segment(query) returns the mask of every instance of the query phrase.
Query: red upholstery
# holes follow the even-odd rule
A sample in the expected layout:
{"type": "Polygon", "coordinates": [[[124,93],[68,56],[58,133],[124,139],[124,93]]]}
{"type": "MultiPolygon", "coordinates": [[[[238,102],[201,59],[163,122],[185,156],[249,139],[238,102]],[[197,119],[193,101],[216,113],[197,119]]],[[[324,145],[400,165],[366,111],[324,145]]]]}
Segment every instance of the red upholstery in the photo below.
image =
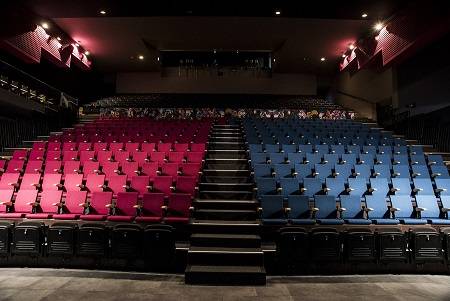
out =
{"type": "Polygon", "coordinates": [[[14,191],[15,190],[11,187],[10,189],[1,189],[0,192],[0,213],[6,213],[7,205],[7,203],[11,202],[14,191]]]}
{"type": "Polygon", "coordinates": [[[201,164],[199,163],[183,163],[180,165],[180,169],[181,171],[183,176],[193,176],[198,177],[201,169],[201,164]]]}
{"type": "Polygon", "coordinates": [[[204,153],[202,152],[194,152],[190,151],[192,152],[188,152],[186,156],[187,160],[185,161],[192,163],[201,163],[204,157],[204,153]]]}
{"type": "Polygon", "coordinates": [[[138,192],[122,192],[117,194],[117,199],[115,205],[115,212],[114,216],[108,216],[107,220],[114,221],[132,221],[136,214],[136,210],[135,206],[137,205],[138,196],[138,192]]]}
{"type": "Polygon", "coordinates": [[[57,174],[61,173],[62,167],[62,166],[60,161],[48,161],[48,159],[45,163],[44,175],[45,174],[57,174]]]}
{"type": "Polygon", "coordinates": [[[24,160],[11,159],[8,163],[6,170],[7,173],[20,173],[23,171],[24,167],[24,160]]]}
{"type": "Polygon", "coordinates": [[[74,142],[64,142],[62,146],[62,148],[63,152],[68,151],[73,151],[77,150],[77,144],[74,142]]]}
{"type": "Polygon", "coordinates": [[[79,191],[81,188],[83,177],[83,175],[81,174],[69,174],[65,176],[64,187],[66,191],[79,191]]]}
{"type": "Polygon", "coordinates": [[[171,194],[172,192],[171,185],[172,187],[173,181],[173,180],[171,176],[157,176],[159,177],[155,177],[153,181],[153,192],[158,192],[163,193],[167,196],[171,194]]]}
{"type": "Polygon", "coordinates": [[[161,166],[161,174],[164,176],[168,176],[177,177],[178,175],[179,166],[178,163],[163,163],[161,166]]]}
{"type": "Polygon", "coordinates": [[[111,162],[107,161],[107,162],[102,163],[102,171],[104,175],[105,173],[106,179],[112,178],[110,177],[117,175],[119,172],[119,163],[117,162],[111,162]]]}
{"type": "Polygon", "coordinates": [[[189,209],[191,205],[191,197],[189,194],[173,193],[169,198],[167,214],[165,218],[166,222],[171,223],[188,223],[190,214],[189,209]]]}
{"type": "Polygon", "coordinates": [[[103,142],[96,142],[93,144],[93,148],[97,153],[97,154],[101,151],[107,151],[108,147],[107,149],[107,143],[103,142]]]}
{"type": "Polygon", "coordinates": [[[79,143],[78,144],[78,150],[81,151],[88,151],[93,150],[92,147],[92,143],[90,142],[81,142],[79,143]]]}
{"type": "Polygon", "coordinates": [[[160,164],[165,162],[166,155],[165,152],[161,152],[157,151],[159,152],[154,152],[150,153],[150,161],[152,162],[156,162],[160,163],[160,164]]]}
{"type": "Polygon", "coordinates": [[[36,190],[38,185],[40,184],[40,174],[34,173],[32,174],[25,174],[22,179],[22,181],[20,185],[20,189],[23,190],[36,190]]]}
{"type": "Polygon", "coordinates": [[[133,157],[133,161],[137,162],[139,166],[143,166],[148,160],[148,153],[146,152],[134,152],[132,156],[133,157]]]}
{"type": "Polygon", "coordinates": [[[155,143],[142,143],[141,148],[142,151],[145,152],[150,153],[155,151],[155,143]]]}
{"type": "Polygon", "coordinates": [[[30,151],[29,157],[29,161],[39,160],[42,161],[44,160],[44,150],[34,150],[34,149],[30,151]]]}
{"type": "Polygon", "coordinates": [[[162,220],[163,212],[162,206],[164,205],[164,193],[145,193],[143,196],[141,210],[141,216],[136,217],[136,222],[148,222],[146,223],[155,222],[159,222],[162,220]]]}
{"type": "Polygon", "coordinates": [[[84,207],[79,204],[85,204],[87,195],[87,191],[69,191],[66,195],[65,202],[64,200],[63,213],[61,214],[57,214],[53,216],[54,219],[65,220],[69,220],[78,219],[80,215],[84,214],[84,207]]]}
{"type": "Polygon", "coordinates": [[[80,171],[80,161],[66,161],[64,164],[64,169],[63,171],[64,175],[71,174],[78,174],[80,171]]]}
{"type": "Polygon", "coordinates": [[[131,176],[130,186],[133,190],[134,191],[138,192],[141,196],[142,195],[148,191],[150,183],[150,177],[148,176],[133,176],[132,178],[131,176]]]}
{"type": "Polygon", "coordinates": [[[1,176],[0,185],[0,189],[11,189],[9,188],[16,186],[14,185],[18,185],[20,174],[18,173],[5,173],[1,176]]]}
{"type": "Polygon", "coordinates": [[[114,153],[118,151],[122,151],[124,148],[124,147],[122,142],[113,142],[109,144],[109,150],[110,150],[114,153]]]}
{"type": "Polygon", "coordinates": [[[61,143],[59,142],[49,142],[47,148],[48,151],[60,151],[61,149],[61,143]]]}
{"type": "Polygon", "coordinates": [[[158,171],[159,165],[157,162],[147,162],[142,165],[142,174],[150,177],[150,181],[153,181],[154,177],[155,177],[158,175],[158,171]]]}
{"type": "Polygon", "coordinates": [[[125,162],[127,161],[123,162],[122,161],[121,168],[122,173],[130,177],[137,175],[139,172],[139,167],[137,162],[125,162]]]}
{"type": "Polygon", "coordinates": [[[139,150],[139,143],[133,142],[127,142],[125,145],[125,150],[131,152],[139,150]]]}
{"type": "Polygon", "coordinates": [[[125,175],[117,175],[113,176],[109,179],[108,184],[109,190],[110,188],[114,195],[116,195],[120,192],[124,192],[126,191],[126,187],[127,176],[125,175]]]}
{"type": "Polygon", "coordinates": [[[168,162],[180,163],[184,161],[185,153],[186,152],[169,152],[168,155],[168,162]]]}
{"type": "Polygon", "coordinates": [[[43,141],[38,141],[40,142],[34,142],[32,148],[32,150],[42,151],[46,149],[47,145],[47,142],[43,141]]]}
{"type": "Polygon", "coordinates": [[[110,162],[112,159],[112,151],[98,151],[97,154],[97,160],[102,167],[105,162],[110,162]]]}
{"type": "Polygon", "coordinates": [[[65,150],[67,151],[63,151],[63,165],[64,163],[65,162],[72,161],[76,161],[78,158],[78,151],[77,151],[65,150]]]}
{"type": "Polygon", "coordinates": [[[174,151],[177,152],[183,152],[183,153],[187,151],[189,147],[189,144],[187,143],[175,143],[173,146],[174,151]]]}
{"type": "Polygon", "coordinates": [[[89,161],[84,161],[83,163],[82,161],[83,169],[83,173],[85,177],[90,174],[96,174],[99,172],[100,168],[99,162],[89,161]]]}
{"type": "Polygon", "coordinates": [[[28,160],[25,170],[25,174],[37,173],[41,173],[42,171],[43,161],[37,160],[30,160],[29,162],[28,160]]]}
{"type": "Polygon", "coordinates": [[[28,151],[26,150],[15,150],[13,153],[12,159],[19,160],[26,160],[28,155],[28,151]]]}
{"type": "Polygon", "coordinates": [[[157,146],[158,153],[159,152],[168,152],[170,151],[172,147],[172,143],[159,143],[157,146]]]}
{"type": "Polygon", "coordinates": [[[189,194],[193,196],[195,194],[195,190],[197,179],[196,177],[192,176],[179,176],[177,180],[176,188],[176,192],[179,193],[185,193],[189,194]]]}
{"type": "Polygon", "coordinates": [[[130,161],[130,152],[126,151],[113,151],[114,156],[114,160],[120,163],[118,164],[120,165],[124,164],[129,161],[130,161]]]}
{"type": "Polygon", "coordinates": [[[50,190],[59,190],[59,189],[58,185],[61,183],[62,175],[60,174],[45,174],[43,178],[42,189],[43,191],[50,190]]]}
{"type": "Polygon", "coordinates": [[[61,151],[59,150],[48,150],[46,156],[46,161],[60,161],[61,159],[61,151]]]}
{"type": "Polygon", "coordinates": [[[86,187],[89,192],[90,193],[94,192],[103,191],[103,187],[105,180],[105,175],[89,174],[88,176],[87,174],[86,187]]]}
{"type": "Polygon", "coordinates": [[[105,220],[108,216],[110,209],[106,206],[111,204],[112,196],[112,192],[94,192],[91,197],[89,204],[89,214],[80,216],[80,219],[84,220],[95,221],[105,220]]]}
{"type": "Polygon", "coordinates": [[[93,161],[95,160],[95,151],[90,151],[82,150],[84,151],[80,151],[80,162],[93,161]]]}
{"type": "Polygon", "coordinates": [[[206,148],[206,145],[203,143],[192,143],[190,146],[190,151],[193,152],[205,152],[206,148]]]}
{"type": "Polygon", "coordinates": [[[36,202],[38,194],[37,190],[19,190],[19,191],[16,196],[16,198],[14,204],[14,213],[31,213],[33,207],[31,206],[36,202]]]}

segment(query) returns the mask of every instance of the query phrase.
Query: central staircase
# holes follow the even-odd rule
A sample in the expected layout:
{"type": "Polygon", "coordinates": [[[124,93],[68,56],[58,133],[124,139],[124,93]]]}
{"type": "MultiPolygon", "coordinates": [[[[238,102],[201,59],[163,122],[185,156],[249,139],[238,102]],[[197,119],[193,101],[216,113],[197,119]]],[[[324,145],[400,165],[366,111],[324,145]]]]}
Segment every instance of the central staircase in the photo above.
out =
{"type": "Polygon", "coordinates": [[[199,186],[199,198],[194,201],[195,212],[191,224],[191,244],[188,254],[188,263],[185,273],[185,283],[190,284],[223,284],[264,285],[266,281],[266,274],[264,266],[264,254],[261,248],[260,225],[257,219],[257,202],[253,196],[253,183],[251,179],[244,136],[240,125],[214,125],[210,136],[203,174],[199,186]]]}

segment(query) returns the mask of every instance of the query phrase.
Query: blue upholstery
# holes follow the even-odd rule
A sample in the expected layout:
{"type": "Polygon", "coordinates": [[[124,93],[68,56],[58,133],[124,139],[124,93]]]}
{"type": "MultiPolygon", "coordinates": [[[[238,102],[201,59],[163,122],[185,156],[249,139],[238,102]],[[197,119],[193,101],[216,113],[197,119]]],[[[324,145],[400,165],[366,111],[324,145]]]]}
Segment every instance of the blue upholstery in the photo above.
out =
{"type": "Polygon", "coordinates": [[[261,218],[264,224],[286,224],[287,222],[283,205],[283,197],[274,195],[263,195],[260,201],[260,205],[262,209],[261,218]]]}
{"type": "Polygon", "coordinates": [[[382,146],[378,146],[378,153],[381,154],[392,154],[393,152],[393,150],[391,146],[385,145],[380,145],[382,146]]]}
{"type": "Polygon", "coordinates": [[[331,149],[330,153],[341,155],[345,153],[345,149],[344,145],[331,145],[331,149]]]}
{"type": "Polygon", "coordinates": [[[393,159],[393,160],[394,165],[404,165],[408,166],[409,164],[409,159],[407,154],[394,154],[393,159]]]}
{"type": "Polygon", "coordinates": [[[374,165],[374,173],[375,177],[380,178],[390,179],[391,177],[390,165],[379,164],[375,164],[377,165],[374,165]]]}
{"type": "Polygon", "coordinates": [[[257,177],[272,177],[272,170],[271,165],[267,164],[255,164],[253,168],[254,168],[254,176],[257,177]]]}
{"type": "Polygon", "coordinates": [[[431,165],[431,176],[434,178],[445,178],[450,179],[449,173],[447,167],[443,165],[431,165]]]}
{"type": "Polygon", "coordinates": [[[387,178],[371,178],[370,180],[371,194],[374,195],[378,194],[384,197],[389,193],[389,187],[388,183],[387,178]]]}
{"type": "Polygon", "coordinates": [[[321,162],[322,161],[322,157],[323,155],[319,153],[306,153],[306,162],[312,165],[313,167],[316,164],[321,162]]]}
{"type": "Polygon", "coordinates": [[[449,196],[450,194],[450,179],[444,178],[437,178],[435,179],[436,189],[438,193],[439,193],[441,197],[444,196],[449,196]]]}
{"type": "Polygon", "coordinates": [[[314,146],[305,144],[301,144],[297,147],[299,148],[299,152],[301,152],[305,154],[308,153],[312,153],[313,151],[313,147],[314,146]]]}
{"type": "Polygon", "coordinates": [[[315,145],[314,150],[315,148],[315,152],[322,154],[322,155],[325,154],[329,153],[329,146],[326,144],[318,144],[320,145],[315,145]]]}
{"type": "Polygon", "coordinates": [[[450,222],[448,219],[444,218],[444,213],[440,209],[437,202],[435,195],[417,195],[415,198],[417,210],[420,212],[421,219],[427,220],[431,223],[438,224],[440,223],[445,224],[450,222]],[[423,208],[423,211],[419,210],[423,208]]]}
{"type": "Polygon", "coordinates": [[[296,153],[297,151],[297,145],[293,144],[283,144],[282,147],[283,152],[288,154],[291,153],[296,153]]]}
{"type": "Polygon", "coordinates": [[[315,208],[319,209],[317,210],[315,216],[317,222],[321,224],[332,225],[340,225],[345,222],[341,219],[337,219],[337,210],[335,198],[333,196],[323,195],[315,195],[314,198],[315,208]]]}
{"type": "Polygon", "coordinates": [[[267,162],[267,154],[265,153],[251,153],[251,163],[253,167],[256,164],[266,164],[267,162]]]}
{"type": "Polygon", "coordinates": [[[375,155],[377,153],[377,149],[375,145],[364,145],[362,148],[362,153],[367,154],[371,154],[375,155]]]}
{"type": "Polygon", "coordinates": [[[409,179],[410,177],[410,170],[409,165],[393,165],[393,176],[396,178],[405,178],[409,179]]]}
{"type": "Polygon", "coordinates": [[[282,178],[292,177],[293,173],[294,165],[292,164],[275,164],[273,165],[275,174],[275,178],[279,179],[282,178]]]}
{"type": "Polygon", "coordinates": [[[283,178],[279,180],[282,195],[286,197],[292,194],[298,194],[299,192],[299,183],[297,178],[283,178]]]}
{"type": "Polygon", "coordinates": [[[423,155],[423,147],[418,145],[411,145],[413,146],[409,146],[409,151],[411,155],[423,155]]]}
{"type": "Polygon", "coordinates": [[[295,164],[299,164],[303,163],[305,156],[303,153],[288,153],[287,156],[289,163],[295,164]]]}
{"type": "Polygon", "coordinates": [[[345,190],[345,183],[343,178],[326,178],[326,182],[327,194],[332,196],[337,197],[345,190]]]}
{"type": "Polygon", "coordinates": [[[355,165],[357,157],[356,154],[351,153],[353,154],[342,154],[341,157],[341,161],[346,164],[348,164],[355,165]]]}
{"type": "Polygon", "coordinates": [[[419,195],[434,195],[434,191],[431,180],[428,178],[414,178],[413,182],[414,188],[414,192],[419,195]]]}
{"type": "Polygon", "coordinates": [[[295,167],[295,172],[297,173],[296,177],[300,179],[306,178],[312,175],[312,169],[310,164],[295,164],[294,169],[295,167]]]}
{"type": "Polygon", "coordinates": [[[272,178],[256,178],[257,191],[257,195],[260,196],[268,194],[276,194],[276,179],[272,178]]]}
{"type": "Polygon", "coordinates": [[[423,154],[413,154],[415,155],[410,155],[410,159],[411,165],[426,165],[426,163],[425,158],[423,154]]]}
{"type": "Polygon", "coordinates": [[[280,152],[280,145],[276,144],[266,144],[265,147],[265,151],[268,153],[276,153],[280,152]]]}
{"type": "Polygon", "coordinates": [[[396,145],[393,150],[394,154],[408,154],[408,152],[407,147],[403,145],[401,146],[396,145]]]}
{"type": "Polygon", "coordinates": [[[392,187],[395,192],[395,195],[411,195],[411,187],[409,178],[392,178],[392,187]]]}
{"type": "Polygon", "coordinates": [[[395,213],[395,218],[400,220],[401,223],[406,224],[413,225],[417,225],[426,224],[428,220],[424,220],[416,218],[417,215],[415,210],[413,208],[411,200],[409,196],[400,195],[395,195],[390,197],[391,205],[395,213]]]}
{"type": "Polygon", "coordinates": [[[412,165],[412,177],[415,178],[428,178],[430,177],[428,169],[429,168],[425,165],[421,165],[415,164],[417,165],[412,165]]]}
{"type": "Polygon", "coordinates": [[[340,198],[341,216],[345,221],[346,223],[357,224],[371,224],[371,221],[364,218],[363,212],[361,206],[361,201],[358,196],[346,195],[342,195],[340,198]]]}
{"type": "Polygon", "coordinates": [[[367,190],[367,180],[364,178],[348,178],[349,192],[350,195],[355,195],[359,197],[362,197],[365,193],[367,190]]]}
{"type": "Polygon", "coordinates": [[[393,157],[389,154],[377,154],[376,157],[376,164],[379,165],[386,165],[390,168],[392,165],[391,158],[393,157]]]}
{"type": "Polygon", "coordinates": [[[304,191],[303,189],[303,194],[309,196],[309,197],[313,197],[314,195],[323,191],[322,188],[322,183],[320,179],[312,178],[304,178],[303,181],[303,185],[304,191]]]}
{"type": "Polygon", "coordinates": [[[320,179],[324,182],[327,177],[331,176],[332,170],[332,165],[330,164],[315,164],[315,177],[320,179]]]}
{"type": "Polygon", "coordinates": [[[249,151],[252,153],[262,153],[263,151],[263,145],[261,144],[249,144],[249,151]]]}
{"type": "Polygon", "coordinates": [[[430,165],[434,165],[445,166],[444,160],[443,159],[441,155],[431,154],[427,156],[429,166],[430,165]]]}
{"type": "Polygon", "coordinates": [[[366,207],[368,211],[368,217],[374,224],[387,225],[395,225],[399,224],[399,219],[393,219],[390,217],[390,213],[388,209],[386,201],[384,196],[378,195],[366,195],[365,198],[366,207]]]}
{"type": "Polygon", "coordinates": [[[327,163],[333,165],[338,163],[339,161],[339,155],[337,154],[324,154],[324,163],[327,163]]]}
{"type": "Polygon", "coordinates": [[[288,207],[291,209],[289,213],[289,219],[290,223],[295,224],[304,224],[302,225],[310,224],[314,224],[315,222],[311,217],[311,210],[308,196],[300,195],[289,195],[288,198],[288,207]]]}
{"type": "Polygon", "coordinates": [[[285,163],[285,154],[283,153],[269,153],[269,160],[271,164],[276,164],[285,163]]]}
{"type": "Polygon", "coordinates": [[[347,153],[352,154],[356,154],[356,155],[361,153],[361,149],[360,145],[347,145],[347,153]]]}
{"type": "Polygon", "coordinates": [[[374,164],[374,161],[375,155],[370,153],[368,154],[360,154],[359,157],[359,164],[357,165],[365,165],[370,167],[368,168],[372,168],[374,164]]]}
{"type": "Polygon", "coordinates": [[[334,168],[336,175],[336,177],[342,178],[346,180],[347,178],[351,176],[353,167],[353,164],[335,164],[334,168]]]}

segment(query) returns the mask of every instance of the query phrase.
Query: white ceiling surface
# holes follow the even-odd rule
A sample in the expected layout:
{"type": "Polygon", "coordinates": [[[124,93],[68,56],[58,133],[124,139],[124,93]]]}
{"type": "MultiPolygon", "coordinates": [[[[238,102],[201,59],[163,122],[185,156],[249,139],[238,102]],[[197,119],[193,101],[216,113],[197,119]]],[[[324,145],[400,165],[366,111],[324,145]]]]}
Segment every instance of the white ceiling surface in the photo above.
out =
{"type": "Polygon", "coordinates": [[[372,24],[367,20],[296,19],[290,18],[234,17],[157,17],[117,18],[100,17],[96,18],[55,18],[54,21],[73,38],[80,41],[83,47],[91,52],[93,62],[101,71],[158,71],[158,50],[209,50],[214,49],[237,50],[274,50],[275,72],[314,72],[326,69],[334,70],[338,68],[337,63],[348,44],[355,41],[360,34],[368,30],[372,24]],[[146,58],[142,62],[129,57],[143,54],[146,58]],[[151,51],[144,45],[144,40],[154,46],[157,50],[151,51]],[[320,63],[320,57],[326,57],[328,62],[320,63]]]}

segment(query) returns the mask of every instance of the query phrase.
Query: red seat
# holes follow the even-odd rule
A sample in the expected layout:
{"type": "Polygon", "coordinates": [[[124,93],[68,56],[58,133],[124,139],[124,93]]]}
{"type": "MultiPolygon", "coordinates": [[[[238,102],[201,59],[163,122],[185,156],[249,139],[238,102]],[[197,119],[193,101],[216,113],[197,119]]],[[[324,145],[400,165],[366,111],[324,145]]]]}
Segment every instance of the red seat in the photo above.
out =
{"type": "Polygon", "coordinates": [[[184,193],[189,194],[194,197],[196,188],[197,178],[193,176],[179,176],[177,180],[176,186],[176,190],[174,190],[178,193],[184,193]]]}
{"type": "Polygon", "coordinates": [[[51,190],[60,190],[58,189],[63,186],[61,184],[62,176],[61,174],[60,174],[45,174],[43,178],[42,186],[42,190],[44,191],[51,190]]]}
{"type": "Polygon", "coordinates": [[[43,161],[34,160],[32,161],[28,161],[25,168],[25,174],[40,173],[42,172],[42,169],[43,161]]]}
{"type": "Polygon", "coordinates": [[[148,176],[133,176],[132,178],[131,176],[130,186],[132,190],[138,192],[140,196],[141,195],[148,192],[150,181],[150,177],[148,176]]]}
{"type": "Polygon", "coordinates": [[[46,161],[45,164],[44,174],[60,174],[62,171],[62,163],[59,161],[46,161]]]}
{"type": "Polygon", "coordinates": [[[157,162],[147,162],[142,165],[142,174],[150,177],[150,181],[153,181],[154,177],[155,177],[158,175],[158,171],[159,165],[157,162]]]}
{"type": "Polygon", "coordinates": [[[132,158],[133,156],[133,161],[137,162],[139,166],[141,166],[145,163],[149,161],[148,157],[148,153],[146,152],[134,152],[132,158]]]}
{"type": "Polygon", "coordinates": [[[152,162],[156,162],[160,164],[164,163],[166,160],[166,153],[164,152],[154,152],[150,153],[150,161],[152,162]]]}
{"type": "Polygon", "coordinates": [[[84,210],[86,206],[87,191],[69,191],[66,195],[65,200],[62,207],[62,212],[64,213],[57,214],[53,216],[54,219],[63,220],[72,220],[77,219],[84,214],[84,210]]]}
{"type": "Polygon", "coordinates": [[[41,175],[39,174],[25,174],[22,179],[22,181],[20,185],[20,190],[36,190],[40,185],[40,179],[41,175]]]}
{"type": "Polygon", "coordinates": [[[168,155],[168,162],[176,163],[180,163],[184,161],[185,156],[185,152],[169,152],[168,155]]]}
{"type": "Polygon", "coordinates": [[[9,189],[13,187],[18,187],[19,180],[20,174],[16,173],[5,173],[1,176],[0,185],[0,189],[9,189]]]}
{"type": "Polygon", "coordinates": [[[186,224],[189,223],[191,203],[191,197],[189,194],[173,193],[169,198],[167,213],[165,219],[166,223],[182,223],[186,224]]]}
{"type": "Polygon", "coordinates": [[[119,162],[119,165],[123,164],[129,161],[130,161],[130,153],[127,151],[113,151],[114,156],[114,160],[117,162],[119,162]]]}
{"type": "Polygon", "coordinates": [[[112,151],[98,151],[97,154],[97,161],[98,161],[100,165],[102,165],[106,162],[108,162],[112,161],[112,151]]]}
{"type": "Polygon", "coordinates": [[[198,178],[201,167],[201,164],[199,163],[182,163],[180,166],[181,174],[184,176],[194,176],[198,178]]]}
{"type": "Polygon", "coordinates": [[[102,173],[105,174],[107,180],[113,176],[118,174],[120,172],[119,169],[119,163],[117,162],[104,162],[102,165],[102,173]]]}
{"type": "Polygon", "coordinates": [[[142,204],[140,207],[140,216],[136,217],[135,220],[136,222],[151,223],[156,223],[161,222],[163,216],[164,194],[162,193],[143,193],[142,204]]]}
{"type": "Polygon", "coordinates": [[[64,163],[70,161],[74,161],[78,160],[78,152],[76,151],[65,150],[67,151],[63,151],[63,164],[66,164],[64,163]]]}
{"type": "Polygon", "coordinates": [[[164,153],[171,151],[172,145],[172,143],[159,143],[157,146],[158,153],[159,152],[166,152],[164,153]]]}
{"type": "Polygon", "coordinates": [[[14,193],[14,189],[12,187],[8,189],[0,189],[0,214],[5,214],[7,210],[7,208],[11,206],[12,205],[11,201],[14,193]]]}
{"type": "Polygon", "coordinates": [[[192,143],[190,146],[190,151],[193,152],[200,152],[204,153],[206,149],[206,145],[203,143],[192,143]]]}
{"type": "Polygon", "coordinates": [[[138,192],[121,192],[117,194],[117,199],[114,206],[114,215],[108,216],[107,220],[111,221],[122,222],[129,222],[133,221],[136,215],[137,202],[138,198],[138,192]]]}
{"type": "Polygon", "coordinates": [[[121,165],[121,172],[129,177],[131,177],[139,174],[139,167],[137,162],[123,162],[121,165]]]}
{"type": "Polygon", "coordinates": [[[48,150],[46,156],[46,162],[51,161],[60,161],[61,159],[61,151],[59,150],[48,150]]]}
{"type": "Polygon", "coordinates": [[[99,191],[103,191],[103,188],[105,180],[105,175],[89,174],[88,176],[87,174],[86,187],[89,193],[97,192],[99,191]]]}
{"type": "Polygon", "coordinates": [[[119,151],[123,151],[123,143],[121,142],[111,142],[109,146],[109,150],[110,150],[114,153],[119,151]]]}
{"type": "Polygon", "coordinates": [[[163,163],[161,166],[161,175],[166,176],[170,176],[174,177],[175,180],[179,173],[179,167],[178,163],[163,163]]]}
{"type": "Polygon", "coordinates": [[[177,152],[183,152],[183,153],[187,151],[189,147],[189,144],[187,143],[175,143],[173,147],[174,151],[177,152]]]}
{"type": "Polygon", "coordinates": [[[125,145],[125,150],[131,152],[135,151],[139,151],[139,143],[135,142],[127,142],[125,145]]]}
{"type": "Polygon", "coordinates": [[[26,150],[15,150],[13,153],[12,159],[19,160],[26,160],[28,155],[28,151],[26,150]]]}
{"type": "Polygon", "coordinates": [[[95,160],[95,151],[90,151],[82,150],[84,151],[80,151],[80,162],[93,161],[95,160]]]}
{"type": "Polygon", "coordinates": [[[38,161],[43,161],[44,159],[44,151],[42,150],[31,150],[29,156],[29,161],[40,160],[38,161]]]}
{"type": "Polygon", "coordinates": [[[84,177],[87,177],[87,175],[92,174],[98,174],[99,172],[100,167],[99,166],[99,162],[89,161],[84,161],[86,162],[82,162],[83,166],[83,171],[84,177]]]}
{"type": "Polygon", "coordinates": [[[78,150],[81,151],[88,151],[93,150],[92,147],[92,143],[90,142],[80,142],[78,145],[78,150]]]}
{"type": "Polygon", "coordinates": [[[95,142],[93,145],[94,152],[95,150],[97,153],[101,151],[106,151],[108,150],[107,145],[107,143],[105,142],[95,142]]]}
{"type": "Polygon", "coordinates": [[[45,219],[52,218],[53,214],[57,214],[58,211],[61,204],[62,191],[54,191],[48,190],[42,192],[40,197],[40,201],[35,207],[36,211],[35,213],[27,214],[26,217],[30,219],[45,219]]]}
{"type": "Polygon", "coordinates": [[[34,142],[32,148],[32,150],[40,151],[44,151],[47,147],[47,142],[43,141],[37,141],[39,142],[34,142]]]}
{"type": "Polygon", "coordinates": [[[114,175],[116,176],[111,176],[108,182],[108,188],[112,191],[114,195],[116,195],[120,192],[125,192],[126,190],[126,186],[127,176],[125,175],[114,175]]]}
{"type": "Polygon", "coordinates": [[[21,190],[17,193],[13,208],[13,212],[4,214],[0,214],[0,218],[22,218],[27,214],[31,214],[33,206],[35,206],[37,198],[38,192],[37,190],[21,190]]]}
{"type": "Polygon", "coordinates": [[[172,187],[173,182],[173,178],[170,176],[158,176],[154,178],[152,188],[152,192],[157,192],[166,194],[165,195],[165,196],[169,196],[172,192],[173,186],[172,187]]]}
{"type": "Polygon", "coordinates": [[[59,142],[49,142],[47,148],[48,151],[61,151],[61,143],[59,142]]]}
{"type": "Polygon", "coordinates": [[[83,175],[81,174],[69,174],[65,176],[64,185],[65,191],[80,191],[80,190],[82,186],[83,175]]]}
{"type": "Polygon", "coordinates": [[[7,173],[20,173],[24,171],[24,160],[11,159],[8,163],[6,170],[7,173]]]}
{"type": "Polygon", "coordinates": [[[64,142],[62,146],[62,148],[63,152],[68,151],[73,151],[77,150],[77,144],[74,142],[64,142]]]}
{"type": "Polygon", "coordinates": [[[101,221],[106,219],[109,213],[112,199],[112,192],[94,192],[91,197],[88,207],[88,213],[80,216],[80,219],[90,221],[101,221]]]}
{"type": "Polygon", "coordinates": [[[202,152],[194,152],[190,151],[192,152],[187,152],[186,157],[186,161],[190,163],[200,163],[202,162],[204,157],[204,153],[202,152]]]}
{"type": "Polygon", "coordinates": [[[78,174],[81,172],[80,165],[80,161],[68,161],[64,163],[63,175],[71,174],[78,174]]]}
{"type": "Polygon", "coordinates": [[[148,143],[142,143],[141,147],[141,151],[145,152],[150,153],[155,151],[155,143],[150,143],[146,142],[148,143]]]}

